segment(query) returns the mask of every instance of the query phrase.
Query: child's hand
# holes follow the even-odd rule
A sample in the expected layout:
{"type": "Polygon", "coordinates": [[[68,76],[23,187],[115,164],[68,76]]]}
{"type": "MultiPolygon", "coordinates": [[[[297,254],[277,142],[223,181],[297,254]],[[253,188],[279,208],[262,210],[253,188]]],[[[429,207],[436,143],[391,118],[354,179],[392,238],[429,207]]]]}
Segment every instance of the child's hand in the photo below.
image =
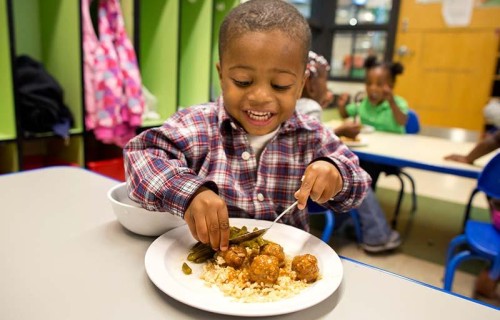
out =
{"type": "Polygon", "coordinates": [[[305,208],[309,197],[314,201],[320,204],[325,203],[336,195],[342,188],[343,184],[343,180],[338,170],[334,165],[326,161],[320,160],[312,163],[306,168],[300,189],[295,194],[295,198],[299,201],[298,208],[301,210],[305,208]]]}
{"type": "Polygon", "coordinates": [[[346,121],[343,123],[334,130],[335,134],[340,137],[340,136],[344,136],[353,139],[360,133],[361,129],[361,124],[358,122],[346,121]]]}
{"type": "Polygon", "coordinates": [[[347,105],[348,99],[349,101],[350,95],[347,93],[343,93],[341,94],[340,94],[337,100],[337,106],[340,107],[345,107],[347,105]]]}
{"type": "Polygon", "coordinates": [[[191,233],[195,239],[203,243],[209,243],[214,250],[227,250],[229,239],[229,221],[227,207],[224,201],[218,195],[208,188],[201,187],[194,196],[185,213],[184,218],[189,228],[191,233]]]}
{"type": "Polygon", "coordinates": [[[467,156],[463,155],[455,154],[450,154],[452,155],[445,156],[445,158],[443,159],[447,160],[464,163],[468,164],[472,164],[473,162],[474,161],[470,161],[467,156]]]}
{"type": "Polygon", "coordinates": [[[389,100],[393,98],[393,91],[391,87],[386,83],[383,87],[383,95],[385,100],[389,100]]]}

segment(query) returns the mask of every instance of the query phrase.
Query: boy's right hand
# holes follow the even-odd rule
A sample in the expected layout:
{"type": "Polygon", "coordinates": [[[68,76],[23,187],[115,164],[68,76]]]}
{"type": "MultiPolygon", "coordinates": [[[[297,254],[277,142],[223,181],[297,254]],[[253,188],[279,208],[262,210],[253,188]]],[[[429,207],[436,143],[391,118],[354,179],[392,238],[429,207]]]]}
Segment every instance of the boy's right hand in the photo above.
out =
{"type": "Polygon", "coordinates": [[[205,187],[201,187],[195,194],[185,213],[184,218],[189,228],[191,233],[195,239],[203,243],[209,243],[214,250],[219,250],[226,251],[229,245],[229,218],[226,204],[218,195],[211,190],[205,187]]]}

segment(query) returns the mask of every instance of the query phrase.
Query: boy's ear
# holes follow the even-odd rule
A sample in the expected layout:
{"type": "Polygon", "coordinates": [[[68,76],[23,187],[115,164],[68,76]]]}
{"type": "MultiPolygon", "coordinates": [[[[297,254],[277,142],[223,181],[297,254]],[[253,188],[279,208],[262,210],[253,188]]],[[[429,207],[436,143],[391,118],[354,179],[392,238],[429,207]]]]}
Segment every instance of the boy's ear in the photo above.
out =
{"type": "Polygon", "coordinates": [[[218,73],[219,79],[220,84],[222,85],[222,73],[221,69],[220,62],[217,62],[216,64],[216,68],[218,73]]]}
{"type": "Polygon", "coordinates": [[[313,96],[315,91],[315,87],[312,82],[310,77],[305,80],[305,82],[303,90],[305,90],[306,95],[309,97],[313,96]]]}
{"type": "Polygon", "coordinates": [[[301,89],[299,92],[299,95],[297,99],[299,99],[303,96],[303,92],[305,89],[307,94],[308,93],[307,88],[309,81],[310,83],[309,78],[310,76],[309,71],[306,70],[306,71],[302,80],[301,89]]]}

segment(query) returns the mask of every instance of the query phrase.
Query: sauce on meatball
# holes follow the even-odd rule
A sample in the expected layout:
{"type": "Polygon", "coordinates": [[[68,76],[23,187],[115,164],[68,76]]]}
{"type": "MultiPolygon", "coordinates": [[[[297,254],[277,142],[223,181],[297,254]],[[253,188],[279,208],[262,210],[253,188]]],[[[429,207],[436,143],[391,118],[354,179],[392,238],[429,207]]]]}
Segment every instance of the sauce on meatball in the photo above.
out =
{"type": "Polygon", "coordinates": [[[279,276],[280,271],[278,258],[274,256],[266,255],[257,255],[253,260],[250,266],[248,271],[250,280],[253,282],[268,284],[275,284],[279,276]]]}
{"type": "Polygon", "coordinates": [[[295,257],[292,261],[292,271],[296,271],[296,278],[299,280],[303,280],[309,283],[317,280],[319,274],[319,270],[317,258],[313,255],[309,254],[300,255],[295,257]]]}

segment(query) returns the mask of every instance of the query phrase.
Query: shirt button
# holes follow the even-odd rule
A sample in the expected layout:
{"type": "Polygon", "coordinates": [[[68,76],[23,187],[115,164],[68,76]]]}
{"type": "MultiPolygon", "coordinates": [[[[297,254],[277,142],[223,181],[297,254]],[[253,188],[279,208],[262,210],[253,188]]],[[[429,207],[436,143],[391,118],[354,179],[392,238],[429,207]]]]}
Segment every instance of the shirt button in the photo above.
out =
{"type": "Polygon", "coordinates": [[[264,201],[264,195],[261,193],[260,192],[257,196],[257,198],[260,202],[264,201]]]}
{"type": "Polygon", "coordinates": [[[245,151],[246,152],[243,152],[241,156],[243,160],[249,160],[251,156],[249,152],[245,151]]]}

